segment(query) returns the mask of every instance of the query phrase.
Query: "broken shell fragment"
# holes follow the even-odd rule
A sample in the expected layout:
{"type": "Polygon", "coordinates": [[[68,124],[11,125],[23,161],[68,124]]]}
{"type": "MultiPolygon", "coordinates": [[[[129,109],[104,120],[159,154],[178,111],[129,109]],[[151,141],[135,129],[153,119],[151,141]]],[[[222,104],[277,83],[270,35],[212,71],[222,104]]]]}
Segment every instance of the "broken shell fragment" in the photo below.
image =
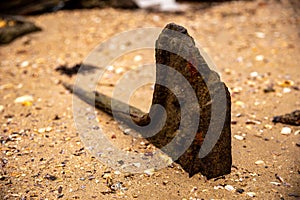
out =
{"type": "Polygon", "coordinates": [[[287,127],[283,127],[281,131],[281,134],[286,135],[292,134],[290,133],[292,132],[291,128],[287,127]]]}
{"type": "Polygon", "coordinates": [[[33,97],[30,95],[23,95],[25,96],[21,96],[17,98],[16,98],[14,102],[16,103],[20,103],[24,105],[28,104],[28,102],[32,102],[33,101],[33,97]]]}

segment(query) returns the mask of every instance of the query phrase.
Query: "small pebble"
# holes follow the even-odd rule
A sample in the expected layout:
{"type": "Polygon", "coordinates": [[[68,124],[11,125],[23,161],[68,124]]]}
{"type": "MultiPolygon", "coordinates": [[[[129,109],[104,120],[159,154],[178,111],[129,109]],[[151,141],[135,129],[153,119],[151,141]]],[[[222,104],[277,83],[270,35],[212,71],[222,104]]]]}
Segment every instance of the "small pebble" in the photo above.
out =
{"type": "Polygon", "coordinates": [[[273,126],[269,124],[265,124],[264,127],[264,128],[268,129],[272,129],[273,126]]]}
{"type": "Polygon", "coordinates": [[[255,197],[256,195],[256,193],[252,192],[247,192],[246,194],[251,197],[255,197]]]}
{"type": "Polygon", "coordinates": [[[111,66],[107,66],[106,69],[109,71],[113,71],[114,70],[114,66],[110,65],[111,66]]]}
{"type": "Polygon", "coordinates": [[[152,167],[151,169],[143,170],[145,171],[143,172],[149,176],[153,175],[155,171],[152,167]]]}
{"type": "Polygon", "coordinates": [[[129,135],[131,131],[131,129],[127,128],[129,129],[126,129],[122,132],[126,135],[129,135]]]}
{"type": "Polygon", "coordinates": [[[116,175],[120,175],[122,173],[119,171],[114,171],[115,176],[116,175]]]}
{"type": "Polygon", "coordinates": [[[257,165],[265,164],[266,163],[262,160],[258,160],[254,163],[257,165]]]}
{"type": "Polygon", "coordinates": [[[234,135],[234,138],[241,141],[244,140],[244,137],[239,135],[234,135]]]}
{"type": "Polygon", "coordinates": [[[4,106],[2,105],[0,105],[0,111],[1,113],[4,109],[4,106]]]}
{"type": "Polygon", "coordinates": [[[291,89],[286,87],[284,88],[283,89],[283,93],[290,93],[291,91],[291,89]]]}
{"type": "Polygon", "coordinates": [[[274,185],[279,186],[282,184],[278,182],[269,182],[274,185]]]}
{"type": "Polygon", "coordinates": [[[24,61],[20,64],[21,65],[19,66],[23,68],[29,66],[29,61],[24,61]]]}
{"type": "Polygon", "coordinates": [[[57,177],[52,175],[47,174],[43,177],[46,179],[53,181],[57,179],[57,177]]]}
{"type": "Polygon", "coordinates": [[[38,133],[43,133],[52,131],[52,127],[46,127],[44,128],[40,128],[38,129],[38,133]]]}
{"type": "Polygon", "coordinates": [[[33,97],[30,95],[23,95],[25,96],[21,96],[15,99],[14,102],[15,103],[22,103],[23,104],[27,102],[32,102],[33,101],[33,97]]]}
{"type": "Polygon", "coordinates": [[[281,134],[286,135],[291,134],[292,131],[291,128],[287,127],[283,127],[281,131],[281,134]]]}
{"type": "Polygon", "coordinates": [[[237,187],[236,192],[237,192],[241,194],[244,192],[244,189],[238,188],[237,187]]]}
{"type": "Polygon", "coordinates": [[[192,193],[196,191],[198,188],[197,187],[193,187],[190,192],[192,193]]]}
{"type": "Polygon", "coordinates": [[[224,188],[228,191],[233,191],[234,189],[234,187],[230,185],[226,185],[224,188]]]}
{"type": "Polygon", "coordinates": [[[255,58],[256,61],[263,61],[264,60],[264,56],[262,55],[257,55],[255,58]]]}
{"type": "Polygon", "coordinates": [[[244,123],[248,124],[257,125],[261,124],[261,121],[256,120],[246,119],[248,120],[244,123]]]}
{"type": "Polygon", "coordinates": [[[224,187],[220,185],[216,186],[214,186],[215,191],[216,190],[220,189],[224,189],[224,187]]]}
{"type": "Polygon", "coordinates": [[[257,78],[259,74],[257,73],[259,72],[251,72],[250,75],[251,78],[257,78]]]}
{"type": "Polygon", "coordinates": [[[267,84],[266,88],[263,89],[264,93],[266,93],[275,92],[274,85],[272,84],[268,85],[267,84]]]}
{"type": "Polygon", "coordinates": [[[265,33],[261,32],[255,32],[255,36],[258,38],[262,39],[265,38],[265,33]]]}
{"type": "Polygon", "coordinates": [[[234,87],[232,90],[233,95],[234,94],[238,94],[242,92],[240,91],[244,90],[240,87],[234,87]]]}
{"type": "Polygon", "coordinates": [[[60,186],[58,188],[58,193],[61,194],[63,189],[63,188],[64,187],[60,186]]]}

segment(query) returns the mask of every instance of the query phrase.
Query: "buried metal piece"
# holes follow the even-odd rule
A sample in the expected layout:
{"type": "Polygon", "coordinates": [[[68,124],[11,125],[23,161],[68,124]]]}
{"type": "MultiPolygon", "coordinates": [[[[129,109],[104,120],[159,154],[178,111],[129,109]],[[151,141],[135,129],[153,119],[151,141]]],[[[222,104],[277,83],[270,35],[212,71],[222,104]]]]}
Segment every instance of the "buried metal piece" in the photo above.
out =
{"type": "Polygon", "coordinates": [[[156,82],[163,80],[171,85],[176,83],[172,75],[165,72],[163,68],[158,68],[158,65],[168,66],[181,73],[193,88],[198,100],[195,104],[189,105],[187,117],[182,112],[185,108],[180,107],[178,102],[182,99],[187,100],[193,96],[185,92],[185,88],[183,88],[175,95],[167,88],[158,84],[155,85],[152,104],[160,104],[165,108],[167,115],[167,119],[165,125],[159,133],[147,140],[159,147],[166,145],[176,134],[182,134],[181,138],[189,138],[188,133],[177,133],[176,131],[179,126],[180,118],[191,117],[190,123],[185,126],[195,126],[192,116],[200,111],[200,117],[196,124],[197,126],[195,137],[188,149],[181,155],[177,161],[191,176],[199,172],[208,178],[212,178],[230,173],[232,164],[231,149],[231,129],[230,125],[231,115],[231,102],[230,95],[227,88],[215,71],[211,70],[198,50],[192,37],[188,34],[186,29],[173,23],[167,25],[160,35],[156,43],[156,63],[157,67],[156,74],[156,82]],[[199,106],[200,110],[196,108],[199,106]]]}
{"type": "Polygon", "coordinates": [[[144,113],[140,110],[132,106],[129,106],[130,113],[122,111],[124,107],[128,107],[127,104],[99,93],[90,93],[77,87],[75,88],[67,84],[63,83],[65,87],[84,101],[102,110],[128,125],[128,127],[136,130],[146,139],[173,158],[180,153],[176,160],[190,176],[200,172],[208,178],[212,178],[224,175],[230,173],[232,164],[231,147],[231,129],[230,125],[231,117],[231,102],[230,95],[227,88],[216,72],[210,69],[207,63],[201,55],[192,38],[184,27],[171,23],[163,29],[157,40],[155,48],[156,64],[156,79],[151,108],[149,113],[144,113]],[[112,108],[112,103],[117,107],[112,108]],[[153,130],[158,130],[154,135],[153,130]]]}

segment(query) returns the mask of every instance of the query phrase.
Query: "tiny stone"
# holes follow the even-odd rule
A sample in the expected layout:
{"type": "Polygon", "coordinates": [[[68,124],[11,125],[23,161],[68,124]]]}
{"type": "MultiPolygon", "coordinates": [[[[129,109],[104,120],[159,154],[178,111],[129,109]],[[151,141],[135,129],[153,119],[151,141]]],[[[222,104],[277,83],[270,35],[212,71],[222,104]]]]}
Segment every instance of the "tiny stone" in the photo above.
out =
{"type": "Polygon", "coordinates": [[[39,128],[38,131],[38,133],[44,133],[45,132],[45,128],[39,128]]]}
{"type": "Polygon", "coordinates": [[[290,93],[291,91],[291,89],[286,87],[284,88],[283,89],[283,93],[290,93]]]}
{"type": "Polygon", "coordinates": [[[22,67],[25,67],[29,66],[29,61],[23,61],[20,66],[20,67],[24,68],[22,67]]]}
{"type": "Polygon", "coordinates": [[[265,33],[261,32],[255,32],[255,36],[258,38],[262,39],[265,38],[265,33]]]}
{"type": "Polygon", "coordinates": [[[250,75],[250,77],[254,78],[258,77],[258,72],[251,72],[250,75]]]}
{"type": "Polygon", "coordinates": [[[58,188],[58,193],[61,194],[63,189],[63,188],[64,187],[60,186],[58,188]]]}
{"type": "Polygon", "coordinates": [[[265,164],[266,163],[262,160],[258,160],[254,163],[257,165],[265,164]]]}
{"type": "Polygon", "coordinates": [[[23,95],[25,96],[21,96],[17,98],[16,98],[14,102],[16,103],[20,103],[31,102],[33,101],[33,97],[30,95],[23,95]]]}
{"type": "Polygon", "coordinates": [[[265,90],[262,90],[266,93],[273,92],[275,92],[275,90],[273,84],[269,84],[271,85],[265,86],[267,87],[263,89],[265,90]]]}
{"type": "Polygon", "coordinates": [[[224,189],[224,187],[220,185],[216,186],[214,186],[215,191],[216,190],[220,189],[224,189]]]}
{"type": "Polygon", "coordinates": [[[196,191],[198,188],[197,187],[193,187],[190,192],[192,193],[196,191]]]}
{"type": "Polygon", "coordinates": [[[268,124],[267,124],[263,126],[265,127],[264,128],[268,129],[272,129],[273,126],[268,124]]]}
{"type": "Polygon", "coordinates": [[[257,120],[246,119],[248,120],[244,123],[248,124],[257,125],[261,124],[261,122],[257,120]]]}
{"type": "Polygon", "coordinates": [[[246,194],[251,197],[255,197],[256,195],[256,193],[252,192],[247,192],[246,194]]]}
{"type": "Polygon", "coordinates": [[[59,115],[56,114],[54,118],[52,119],[55,120],[59,120],[60,119],[59,115]]]}
{"type": "Polygon", "coordinates": [[[264,60],[264,56],[262,55],[257,55],[255,58],[256,61],[263,61],[264,60]]]}
{"type": "Polygon", "coordinates": [[[129,135],[131,131],[131,129],[126,129],[122,132],[126,135],[129,135]]]}
{"type": "Polygon", "coordinates": [[[230,185],[226,185],[225,188],[227,191],[233,191],[234,189],[234,187],[230,185]]]}
{"type": "Polygon", "coordinates": [[[114,70],[114,66],[110,65],[109,67],[108,65],[106,69],[109,71],[113,71],[114,70]]]}
{"type": "Polygon", "coordinates": [[[114,174],[116,175],[120,175],[122,173],[119,171],[115,171],[114,174]]]}
{"type": "Polygon", "coordinates": [[[244,189],[238,188],[237,187],[236,191],[241,194],[244,192],[244,189]]]}
{"type": "Polygon", "coordinates": [[[281,134],[286,135],[291,134],[292,131],[291,128],[287,127],[283,127],[281,131],[281,134]]]}
{"type": "Polygon", "coordinates": [[[234,138],[241,141],[244,140],[244,137],[239,135],[234,135],[234,138]]]}
{"type": "Polygon", "coordinates": [[[274,185],[279,186],[282,184],[278,182],[269,182],[274,185]]]}
{"type": "Polygon", "coordinates": [[[49,132],[52,131],[52,127],[46,127],[45,130],[45,132],[49,132]]]}
{"type": "Polygon", "coordinates": [[[49,180],[53,181],[57,179],[57,177],[52,175],[46,174],[44,178],[49,180]]]}
{"type": "Polygon", "coordinates": [[[2,105],[0,105],[0,111],[1,113],[4,109],[4,106],[2,105]]]}
{"type": "Polygon", "coordinates": [[[154,169],[152,168],[150,169],[144,170],[144,173],[148,175],[149,176],[153,175],[154,173],[154,169]]]}

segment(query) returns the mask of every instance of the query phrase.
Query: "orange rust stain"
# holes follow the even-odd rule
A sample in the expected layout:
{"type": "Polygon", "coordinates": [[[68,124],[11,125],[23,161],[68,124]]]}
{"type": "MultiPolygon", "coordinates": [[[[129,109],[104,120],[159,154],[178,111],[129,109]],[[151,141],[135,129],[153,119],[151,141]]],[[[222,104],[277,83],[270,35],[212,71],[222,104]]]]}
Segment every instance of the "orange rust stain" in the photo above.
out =
{"type": "Polygon", "coordinates": [[[204,141],[203,132],[198,132],[195,136],[195,141],[197,144],[202,145],[203,141],[204,141]]]}

